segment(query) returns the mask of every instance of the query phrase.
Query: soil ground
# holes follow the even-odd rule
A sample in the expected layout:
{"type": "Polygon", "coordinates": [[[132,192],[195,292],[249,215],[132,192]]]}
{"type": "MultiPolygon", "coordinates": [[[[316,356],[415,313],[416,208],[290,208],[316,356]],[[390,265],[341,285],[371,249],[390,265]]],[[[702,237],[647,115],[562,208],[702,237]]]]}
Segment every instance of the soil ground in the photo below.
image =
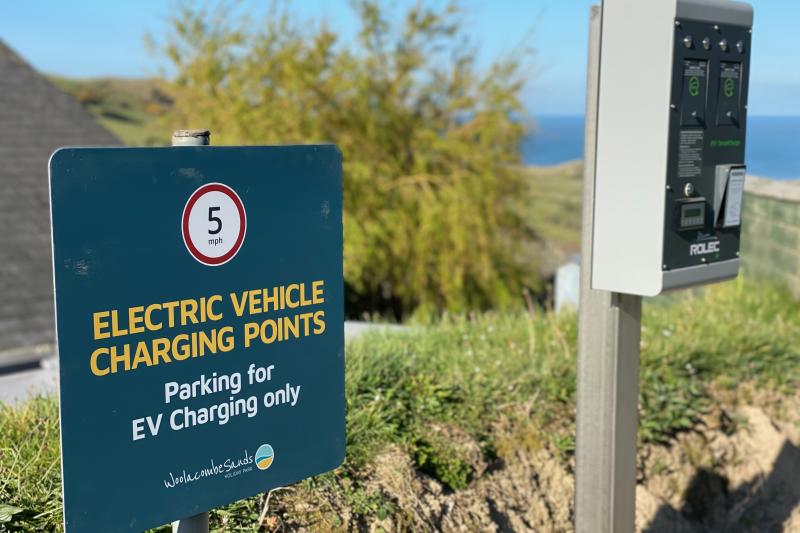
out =
{"type": "MultiPolygon", "coordinates": [[[[638,532],[800,532],[800,394],[790,397],[757,393],[749,389],[735,393],[718,393],[723,406],[705,415],[700,425],[663,445],[649,445],[640,450],[637,487],[636,528],[638,532]]],[[[444,432],[474,459],[475,480],[465,489],[451,492],[435,480],[416,470],[410,457],[396,446],[385,452],[363,474],[363,481],[371,490],[389,500],[395,509],[383,519],[365,519],[351,513],[352,505],[316,491],[316,498],[299,488],[276,494],[266,520],[267,529],[278,531],[338,531],[553,532],[570,531],[573,514],[573,460],[538,444],[536,440],[506,427],[505,420],[498,420],[497,431],[508,434],[509,449],[498,448],[498,457],[488,464],[476,443],[453,427],[431,427],[431,431],[444,432]]]]}

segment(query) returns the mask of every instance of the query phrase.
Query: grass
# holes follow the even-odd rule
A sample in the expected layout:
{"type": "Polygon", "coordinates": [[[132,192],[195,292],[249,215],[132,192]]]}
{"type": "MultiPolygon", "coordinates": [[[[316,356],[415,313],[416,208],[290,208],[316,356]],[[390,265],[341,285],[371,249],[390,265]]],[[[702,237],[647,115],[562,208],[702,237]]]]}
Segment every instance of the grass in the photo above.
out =
{"type": "MultiPolygon", "coordinates": [[[[52,398],[38,398],[14,408],[0,404],[0,530],[9,523],[3,524],[3,504],[16,507],[10,521],[24,531],[46,530],[60,527],[61,513],[60,451],[57,401],[52,398]]],[[[6,509],[6,516],[11,513],[6,509]]]]}
{"type": "MultiPolygon", "coordinates": [[[[566,460],[574,450],[575,353],[577,326],[574,314],[555,315],[539,311],[443,318],[437,325],[418,330],[369,334],[347,346],[347,462],[334,472],[298,484],[299,494],[333,494],[354,513],[380,518],[398,512],[393,503],[363,487],[360,474],[387,446],[399,447],[411,457],[418,470],[439,480],[449,490],[461,490],[479,474],[457,437],[463,433],[479,445],[479,452],[487,461],[518,446],[546,446],[566,460]],[[500,418],[512,420],[513,436],[497,431],[500,418]]],[[[699,415],[712,406],[711,385],[732,388],[746,382],[789,393],[800,384],[800,306],[779,288],[739,281],[671,297],[666,304],[646,305],[643,320],[639,439],[644,443],[662,442],[696,424],[699,415]]],[[[0,503],[20,509],[4,526],[11,531],[60,529],[60,481],[56,400],[38,399],[17,407],[0,407],[0,503]]],[[[212,513],[214,524],[233,530],[254,530],[262,500],[253,497],[212,513]]]]}

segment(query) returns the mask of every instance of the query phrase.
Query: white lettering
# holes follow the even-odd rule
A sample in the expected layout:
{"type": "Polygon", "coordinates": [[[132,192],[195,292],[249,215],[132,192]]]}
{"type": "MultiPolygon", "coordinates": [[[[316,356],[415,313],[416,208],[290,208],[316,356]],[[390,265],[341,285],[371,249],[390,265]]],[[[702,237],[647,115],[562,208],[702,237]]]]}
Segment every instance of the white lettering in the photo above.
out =
{"type": "Polygon", "coordinates": [[[707,254],[718,253],[720,252],[720,241],[713,241],[711,242],[696,243],[690,245],[690,256],[705,255],[707,254]]]}
{"type": "Polygon", "coordinates": [[[145,418],[140,418],[132,421],[133,431],[133,441],[140,440],[145,438],[144,431],[144,424],[145,418]]]}
{"type": "Polygon", "coordinates": [[[178,391],[178,382],[170,382],[165,384],[165,402],[166,404],[170,403],[171,397],[175,395],[178,391]]]}
{"type": "Polygon", "coordinates": [[[157,436],[160,426],[163,414],[159,414],[154,422],[150,416],[146,417],[147,423],[149,427],[150,432],[153,436],[157,436]]]}

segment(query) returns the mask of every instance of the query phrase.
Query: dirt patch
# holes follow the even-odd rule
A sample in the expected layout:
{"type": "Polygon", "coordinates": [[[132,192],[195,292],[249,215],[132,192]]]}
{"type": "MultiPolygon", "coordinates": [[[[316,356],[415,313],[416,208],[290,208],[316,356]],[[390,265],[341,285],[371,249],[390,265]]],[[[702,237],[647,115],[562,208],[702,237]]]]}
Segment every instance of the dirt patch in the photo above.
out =
{"type": "MultiPolygon", "coordinates": [[[[502,432],[500,457],[487,459],[480,452],[481,447],[464,432],[448,426],[431,427],[431,431],[446,436],[469,457],[476,474],[468,487],[454,492],[432,477],[417,470],[410,454],[399,447],[392,447],[376,458],[366,471],[358,474],[359,495],[378,503],[361,513],[338,491],[300,491],[281,498],[281,518],[277,531],[337,531],[554,532],[571,531],[573,514],[573,465],[562,453],[533,438],[524,427],[517,426],[513,435],[507,420],[499,420],[497,430],[502,432]],[[508,445],[516,440],[518,447],[508,445]]],[[[666,446],[648,446],[640,450],[636,513],[637,532],[800,532],[800,396],[748,397],[762,406],[731,404],[707,414],[695,430],[681,434],[666,446]]]]}
{"type": "Polygon", "coordinates": [[[558,459],[544,449],[532,454],[522,451],[508,461],[499,460],[492,468],[468,488],[454,492],[446,491],[436,480],[418,473],[405,453],[395,448],[379,457],[375,464],[375,473],[368,485],[370,490],[379,491],[391,498],[402,512],[394,520],[386,519],[377,524],[385,531],[447,531],[451,532],[554,531],[569,531],[571,527],[571,504],[574,490],[571,476],[558,459]]]}
{"type": "Polygon", "coordinates": [[[651,446],[642,451],[642,481],[640,485],[640,502],[651,501],[649,506],[638,505],[637,524],[643,531],[672,531],[660,525],[666,517],[682,516],[684,523],[680,525],[687,531],[761,532],[772,531],[800,531],[800,417],[800,400],[796,398],[781,398],[780,403],[764,402],[762,407],[739,405],[717,410],[704,418],[703,423],[694,431],[680,435],[668,446],[661,447],[651,446]]]}

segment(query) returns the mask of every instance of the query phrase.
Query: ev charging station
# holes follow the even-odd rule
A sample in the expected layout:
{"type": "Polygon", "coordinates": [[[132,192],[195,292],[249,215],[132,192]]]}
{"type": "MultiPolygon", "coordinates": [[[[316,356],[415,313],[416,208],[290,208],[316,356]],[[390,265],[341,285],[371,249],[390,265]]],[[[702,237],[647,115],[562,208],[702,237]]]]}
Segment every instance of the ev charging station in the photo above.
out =
{"type": "Polygon", "coordinates": [[[608,0],[603,4],[597,135],[592,288],[653,297],[662,291],[728,279],[737,276],[744,170],[744,149],[752,10],[744,4],[717,0],[642,1],[608,0]]]}
{"type": "Polygon", "coordinates": [[[634,531],[641,297],[736,278],[739,268],[740,232],[745,173],[744,157],[753,9],[748,4],[730,0],[603,0],[602,7],[592,9],[588,66],[579,348],[578,377],[575,526],[577,532],[623,532],[634,531]]]}

